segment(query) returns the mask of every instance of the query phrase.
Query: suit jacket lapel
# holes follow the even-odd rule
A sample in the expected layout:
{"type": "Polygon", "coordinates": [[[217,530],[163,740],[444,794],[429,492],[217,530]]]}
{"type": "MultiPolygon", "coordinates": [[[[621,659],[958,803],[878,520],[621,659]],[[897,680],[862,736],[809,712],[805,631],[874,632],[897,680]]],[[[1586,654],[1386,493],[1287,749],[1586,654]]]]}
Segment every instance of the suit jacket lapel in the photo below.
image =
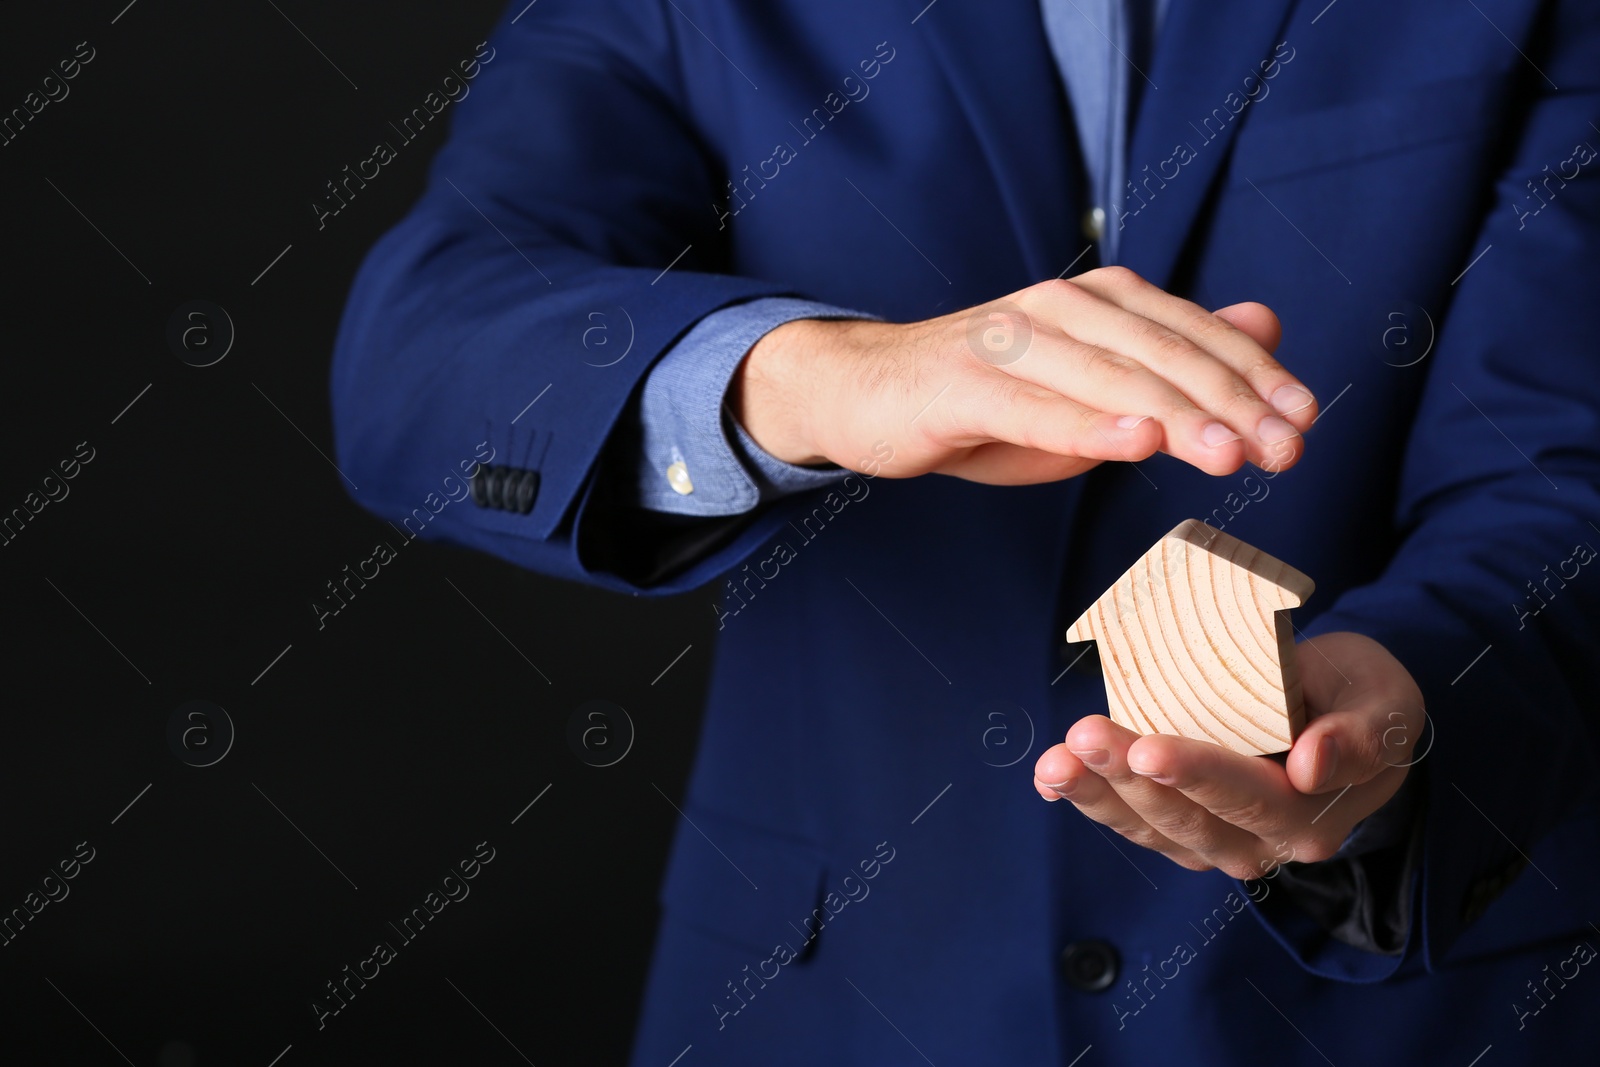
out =
{"type": "Polygon", "coordinates": [[[1127,173],[1137,192],[1126,193],[1120,261],[1156,285],[1168,286],[1184,244],[1229,151],[1236,130],[1258,104],[1248,102],[1248,92],[1258,93],[1264,62],[1273,57],[1294,0],[1173,0],[1156,39],[1153,61],[1147,72],[1156,89],[1146,83],[1131,137],[1127,173]]]}
{"type": "Polygon", "coordinates": [[[1056,276],[1081,249],[1077,216],[1083,180],[1074,127],[1048,45],[1037,0],[940,0],[930,6],[926,0],[908,0],[907,10],[916,17],[915,28],[925,36],[987,157],[1030,276],[1037,279],[1056,276]]]}

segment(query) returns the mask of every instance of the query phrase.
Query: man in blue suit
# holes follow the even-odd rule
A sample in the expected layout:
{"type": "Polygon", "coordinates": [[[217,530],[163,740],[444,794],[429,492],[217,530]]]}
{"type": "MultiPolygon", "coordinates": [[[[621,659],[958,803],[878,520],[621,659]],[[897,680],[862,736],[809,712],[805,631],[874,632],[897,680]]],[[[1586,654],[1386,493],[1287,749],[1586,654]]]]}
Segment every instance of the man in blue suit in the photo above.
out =
{"type": "Polygon", "coordinates": [[[1571,2],[900,0],[779,4],[546,0],[506,12],[419,203],[369,254],[341,325],[332,382],[338,457],[375,513],[402,519],[459,460],[522,434],[528,445],[467,466],[475,506],[420,511],[428,533],[537,570],[618,590],[667,594],[712,586],[720,639],[702,739],[662,895],[663,916],[634,1054],[636,1064],[995,1063],[1532,1063],[1585,1054],[1600,925],[1595,703],[1585,668],[1600,650],[1600,392],[1600,10],[1571,2]],[[1164,532],[1193,516],[1313,575],[1317,593],[1295,616],[1310,723],[1285,760],[1238,756],[1202,742],[1130,735],[1109,721],[1097,662],[1062,644],[1063,629],[1164,532]]]}

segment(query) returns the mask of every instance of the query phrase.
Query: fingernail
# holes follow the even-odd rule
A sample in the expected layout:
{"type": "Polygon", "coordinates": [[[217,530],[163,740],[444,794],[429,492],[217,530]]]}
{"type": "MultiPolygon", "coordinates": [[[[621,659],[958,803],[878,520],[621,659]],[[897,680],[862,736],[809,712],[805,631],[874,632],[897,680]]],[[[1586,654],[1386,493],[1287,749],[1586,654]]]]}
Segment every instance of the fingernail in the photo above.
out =
{"type": "Polygon", "coordinates": [[[1290,424],[1278,416],[1266,416],[1259,422],[1257,430],[1258,437],[1264,444],[1276,444],[1298,435],[1298,431],[1290,424]]]}
{"type": "Polygon", "coordinates": [[[1077,786],[1077,779],[1070,779],[1063,782],[1055,784],[1050,784],[1048,787],[1056,791],[1059,796],[1064,797],[1069,796],[1077,786]]]}
{"type": "Polygon", "coordinates": [[[1150,416],[1133,416],[1129,415],[1118,418],[1115,424],[1117,428],[1125,430],[1130,430],[1135,428],[1144,422],[1149,420],[1150,416]]]}
{"type": "Polygon", "coordinates": [[[1337,742],[1329,734],[1319,741],[1317,749],[1317,763],[1319,770],[1315,781],[1314,790],[1320,791],[1328,786],[1332,781],[1336,772],[1339,759],[1337,742]]]}
{"type": "Polygon", "coordinates": [[[1240,436],[1225,425],[1219,422],[1210,422],[1203,428],[1202,439],[1207,446],[1215,448],[1240,439],[1240,436]]]}
{"type": "Polygon", "coordinates": [[[1269,405],[1282,415],[1292,414],[1310,407],[1314,402],[1314,397],[1306,390],[1296,385],[1285,385],[1279,387],[1268,399],[1269,405]]]}
{"type": "Polygon", "coordinates": [[[1109,764],[1109,754],[1107,750],[1099,749],[1079,751],[1074,750],[1074,755],[1087,765],[1096,768],[1101,768],[1109,764]]]}

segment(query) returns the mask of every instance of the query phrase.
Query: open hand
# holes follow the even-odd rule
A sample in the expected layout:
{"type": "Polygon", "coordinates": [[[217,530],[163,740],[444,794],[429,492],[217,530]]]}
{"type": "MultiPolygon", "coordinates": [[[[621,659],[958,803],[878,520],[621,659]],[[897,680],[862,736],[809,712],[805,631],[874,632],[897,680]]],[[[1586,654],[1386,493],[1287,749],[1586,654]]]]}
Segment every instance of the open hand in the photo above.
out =
{"type": "Polygon", "coordinates": [[[1283,861],[1313,862],[1331,857],[1357,823],[1393,797],[1416,759],[1425,723],[1422,695],[1410,673],[1378,642],[1359,634],[1338,631],[1299,643],[1296,652],[1309,721],[1282,764],[1270,757],[1238,755],[1210,742],[1172,736],[1135,734],[1096,714],[1073,724],[1064,743],[1049,748],[1036,762],[1034,786],[1045,800],[1069,799],[1088,817],[1192,870],[1218,869],[1239,879],[1262,878],[1283,861]]]}
{"type": "Polygon", "coordinates": [[[742,361],[727,392],[733,416],[765,451],[792,464],[854,466],[881,440],[893,446],[894,460],[880,471],[887,478],[942,473],[993,484],[1027,484],[1072,477],[1104,461],[1139,461],[1160,450],[1213,475],[1231,474],[1247,462],[1280,471],[1296,463],[1318,407],[1309,390],[1272,356],[1282,334],[1276,315],[1259,303],[1240,303],[1213,312],[1156,287],[1124,267],[1108,267],[1033,285],[983,306],[913,323],[803,319],[783,324],[761,338],[742,361]]]}

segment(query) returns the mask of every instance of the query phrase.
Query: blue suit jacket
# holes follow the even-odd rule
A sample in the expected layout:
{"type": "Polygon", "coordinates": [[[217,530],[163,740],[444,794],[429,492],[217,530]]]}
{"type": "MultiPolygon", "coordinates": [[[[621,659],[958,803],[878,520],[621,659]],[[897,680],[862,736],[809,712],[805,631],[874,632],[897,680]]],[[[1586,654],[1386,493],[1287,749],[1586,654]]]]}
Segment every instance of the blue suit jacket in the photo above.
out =
{"type": "MultiPolygon", "coordinates": [[[[1600,945],[1592,663],[1600,646],[1600,575],[1588,559],[1600,539],[1600,159],[1600,10],[1583,3],[1173,2],[1135,119],[1122,262],[1208,307],[1259,299],[1283,318],[1281,358],[1323,401],[1305,459],[1289,473],[1211,478],[1162,457],[1052,485],[999,489],[942,477],[855,479],[849,492],[793,497],[679,551],[679,567],[638,566],[623,513],[604,503],[641,380],[654,360],[706,313],[757,296],[798,295],[910,321],[972,305],[1061,273],[1083,249],[1073,131],[1033,0],[813,0],[807,3],[545,1],[504,19],[422,199],[366,260],[341,327],[332,382],[338,457],[371,510],[550,575],[657,594],[711,587],[723,623],[704,732],[663,894],[664,915],[636,1049],[640,1064],[777,1063],[1064,1064],[1092,1044],[1087,1063],[1467,1062],[1492,1043],[1499,1062],[1539,1062],[1586,1047],[1579,940],[1600,945]],[[1279,892],[1251,905],[1228,877],[1183,871],[1034,795],[1032,760],[1077,718],[1106,706],[1093,656],[1063,674],[1062,630],[1156,537],[1185,517],[1205,518],[1314,576],[1318,590],[1295,620],[1306,633],[1358,630],[1393,650],[1423,687],[1434,730],[1418,742],[1426,843],[1405,955],[1368,955],[1327,937],[1279,892]],[[440,479],[488,436],[504,461],[518,413],[542,479],[530,510],[422,506],[440,479]],[[1112,989],[1085,993],[1064,980],[1058,954],[1089,938],[1113,944],[1121,961],[1112,989]],[[595,312],[632,338],[627,357],[600,367],[583,346],[595,312]]],[[[886,449],[910,430],[884,426],[886,449]]]]}

